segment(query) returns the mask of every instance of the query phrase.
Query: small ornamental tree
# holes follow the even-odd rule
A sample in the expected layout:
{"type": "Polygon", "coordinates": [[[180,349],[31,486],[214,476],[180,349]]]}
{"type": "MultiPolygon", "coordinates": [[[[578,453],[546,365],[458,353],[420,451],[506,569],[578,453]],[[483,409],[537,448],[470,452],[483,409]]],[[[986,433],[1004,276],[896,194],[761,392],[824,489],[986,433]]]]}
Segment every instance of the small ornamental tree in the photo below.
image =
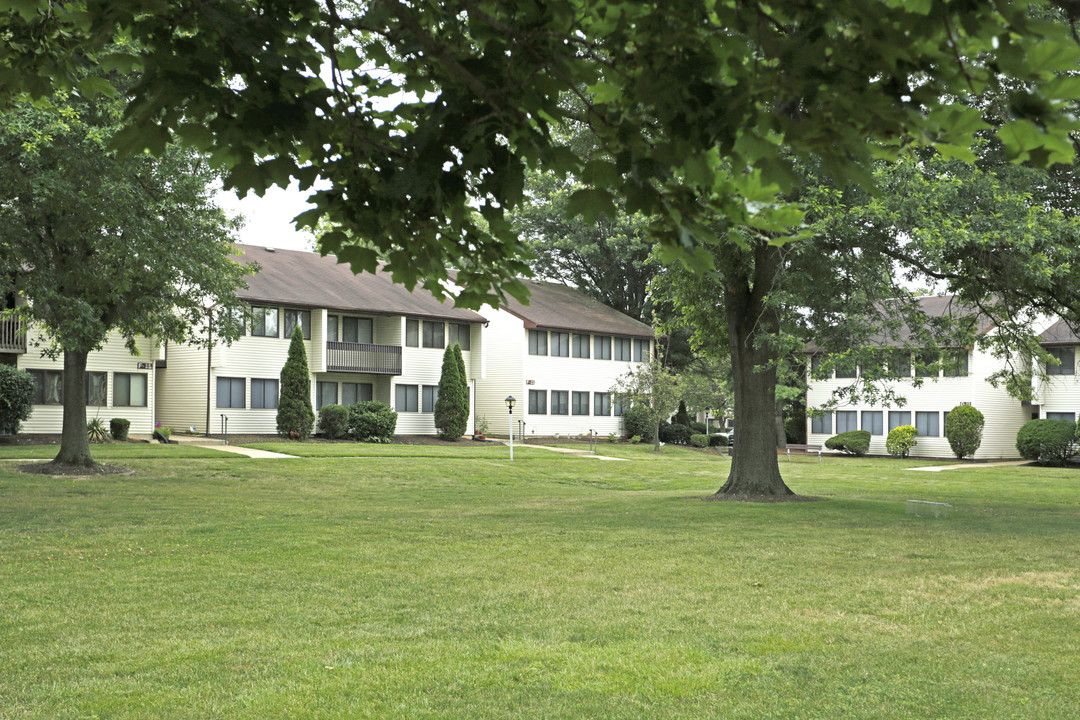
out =
{"type": "Polygon", "coordinates": [[[871,438],[871,432],[863,430],[856,430],[838,434],[826,440],[824,444],[827,449],[834,450],[838,450],[846,454],[862,457],[868,452],[871,438]]]}
{"type": "Polygon", "coordinates": [[[0,433],[17,434],[21,422],[29,418],[32,411],[35,391],[35,382],[29,373],[9,365],[0,365],[0,433]]]}
{"type": "Polygon", "coordinates": [[[447,347],[444,353],[441,375],[438,387],[438,395],[435,406],[435,424],[440,438],[446,440],[458,440],[466,433],[468,417],[467,388],[461,375],[453,347],[447,347]],[[466,398],[466,403],[462,402],[462,397],[466,398]]]}
{"type": "Polygon", "coordinates": [[[280,375],[280,396],[277,417],[277,428],[279,435],[304,440],[310,436],[314,425],[315,417],[311,401],[311,390],[309,370],[301,327],[298,322],[292,334],[287,359],[280,375]]]}
{"type": "Polygon", "coordinates": [[[467,425],[470,405],[470,397],[468,381],[468,376],[461,349],[459,344],[454,343],[454,353],[455,359],[461,380],[461,390],[462,388],[461,401],[462,405],[465,409],[466,424],[467,425]]]}
{"type": "Polygon", "coordinates": [[[901,425],[890,431],[886,440],[886,448],[890,455],[901,458],[906,458],[912,449],[917,443],[916,439],[918,432],[914,426],[908,425],[901,425]]]}
{"type": "Polygon", "coordinates": [[[953,408],[947,415],[944,430],[945,436],[957,458],[972,457],[981,444],[985,419],[982,413],[971,405],[962,405],[953,408]]]}

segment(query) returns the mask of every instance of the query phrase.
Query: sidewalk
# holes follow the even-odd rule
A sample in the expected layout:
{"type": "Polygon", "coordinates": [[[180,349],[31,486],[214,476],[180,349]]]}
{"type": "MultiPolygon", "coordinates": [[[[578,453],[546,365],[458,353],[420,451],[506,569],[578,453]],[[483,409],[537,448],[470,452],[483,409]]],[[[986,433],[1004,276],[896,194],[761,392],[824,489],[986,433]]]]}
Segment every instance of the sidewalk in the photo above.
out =
{"type": "MultiPolygon", "coordinates": [[[[591,451],[531,444],[524,444],[518,443],[514,446],[519,448],[523,447],[534,448],[564,454],[591,458],[608,461],[625,461],[628,459],[593,454],[591,451]]],[[[496,440],[509,447],[509,441],[500,440],[496,440]]]]}
{"type": "MultiPolygon", "coordinates": [[[[297,456],[250,448],[223,444],[220,439],[198,436],[173,434],[169,441],[184,445],[189,445],[213,449],[228,453],[236,454],[259,459],[296,459],[297,456]]],[[[140,439],[151,440],[151,436],[139,435],[131,435],[131,439],[140,439]]]]}
{"type": "Polygon", "coordinates": [[[908,470],[928,472],[937,472],[949,470],[972,469],[976,469],[996,467],[1001,467],[1018,466],[1030,464],[1029,460],[1019,460],[1015,461],[1007,461],[988,463],[970,463],[940,466],[935,466],[912,468],[908,470]]]}

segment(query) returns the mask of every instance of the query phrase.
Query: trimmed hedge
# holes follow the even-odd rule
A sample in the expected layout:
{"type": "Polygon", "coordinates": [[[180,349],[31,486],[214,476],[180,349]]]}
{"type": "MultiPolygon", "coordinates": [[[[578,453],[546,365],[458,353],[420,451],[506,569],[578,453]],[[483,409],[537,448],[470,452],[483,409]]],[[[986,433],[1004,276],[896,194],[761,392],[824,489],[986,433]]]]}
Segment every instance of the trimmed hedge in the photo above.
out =
{"type": "Polygon", "coordinates": [[[376,401],[366,401],[357,403],[349,407],[348,433],[354,439],[361,442],[390,443],[395,432],[398,414],[387,405],[376,401]]]}
{"type": "MultiPolygon", "coordinates": [[[[706,434],[706,424],[702,422],[693,421],[688,424],[694,434],[706,434]]],[[[712,426],[715,427],[715,422],[712,426]]]]}
{"type": "Polygon", "coordinates": [[[1022,457],[1043,464],[1057,463],[1062,465],[1077,451],[1076,423],[1063,420],[1038,419],[1029,421],[1017,433],[1016,447],[1022,457]]]}
{"type": "Polygon", "coordinates": [[[110,420],[110,433],[113,440],[120,441],[127,441],[130,425],[130,420],[122,418],[114,418],[110,420]]]}
{"type": "Polygon", "coordinates": [[[36,385],[32,377],[28,372],[6,364],[0,364],[0,432],[17,434],[20,424],[30,417],[33,407],[33,403],[36,385]]]}
{"type": "Polygon", "coordinates": [[[703,434],[692,434],[690,437],[690,444],[694,447],[702,449],[708,447],[709,441],[709,437],[703,434]]]}
{"type": "Polygon", "coordinates": [[[343,405],[335,404],[328,404],[318,410],[318,426],[326,438],[331,440],[343,437],[347,434],[349,425],[349,409],[343,405]]]}
{"type": "Polygon", "coordinates": [[[723,434],[712,434],[708,436],[709,438],[709,447],[727,447],[729,443],[728,436],[723,434]]]}
{"type": "Polygon", "coordinates": [[[870,443],[871,435],[870,431],[860,430],[856,430],[838,434],[826,440],[824,444],[826,448],[833,450],[837,450],[850,455],[859,456],[863,456],[868,452],[870,443]]]}
{"type": "Polygon", "coordinates": [[[944,428],[945,436],[957,458],[974,455],[981,443],[985,419],[982,413],[971,405],[962,405],[953,408],[947,415],[944,428]]]}
{"type": "Polygon", "coordinates": [[[680,424],[672,424],[662,423],[659,429],[659,436],[660,442],[667,444],[686,445],[690,444],[692,432],[689,426],[680,424]]]}
{"type": "Polygon", "coordinates": [[[914,426],[908,425],[901,425],[890,431],[887,437],[886,444],[886,448],[890,455],[901,458],[906,458],[912,449],[917,443],[916,439],[918,432],[914,426]]]}
{"type": "Polygon", "coordinates": [[[652,420],[650,410],[643,406],[633,406],[626,409],[623,416],[624,433],[626,437],[638,436],[650,442],[654,439],[655,431],[655,427],[652,420]]]}

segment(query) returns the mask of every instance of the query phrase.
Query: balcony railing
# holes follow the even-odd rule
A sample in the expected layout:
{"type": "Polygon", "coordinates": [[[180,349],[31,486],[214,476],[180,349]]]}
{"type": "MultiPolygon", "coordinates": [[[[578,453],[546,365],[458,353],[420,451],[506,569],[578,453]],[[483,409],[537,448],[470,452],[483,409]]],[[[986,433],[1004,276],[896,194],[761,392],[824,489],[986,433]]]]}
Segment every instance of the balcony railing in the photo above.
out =
{"type": "Polygon", "coordinates": [[[0,319],[0,352],[9,353],[26,353],[26,327],[22,319],[16,318],[7,318],[5,319],[0,319]]]}
{"type": "Polygon", "coordinates": [[[326,342],[327,360],[327,371],[396,375],[400,375],[402,371],[402,348],[398,346],[379,345],[362,343],[340,342],[326,342]]]}

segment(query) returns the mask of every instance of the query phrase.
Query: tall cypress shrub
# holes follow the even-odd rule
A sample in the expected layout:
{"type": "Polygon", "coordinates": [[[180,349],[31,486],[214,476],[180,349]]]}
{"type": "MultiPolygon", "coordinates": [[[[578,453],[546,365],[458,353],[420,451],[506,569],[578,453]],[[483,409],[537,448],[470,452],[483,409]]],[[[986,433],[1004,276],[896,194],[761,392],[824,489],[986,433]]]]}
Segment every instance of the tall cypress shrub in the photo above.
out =
{"type": "Polygon", "coordinates": [[[277,429],[280,436],[293,437],[303,440],[309,437],[313,428],[315,417],[311,401],[311,391],[309,371],[301,326],[298,322],[292,335],[287,359],[280,375],[280,396],[277,415],[277,429]]]}
{"type": "Polygon", "coordinates": [[[447,347],[444,353],[434,417],[435,425],[439,432],[439,437],[445,440],[456,440],[462,437],[466,430],[468,415],[467,404],[463,409],[462,402],[464,380],[461,375],[456,357],[452,347],[447,347]]]}
{"type": "Polygon", "coordinates": [[[689,427],[691,423],[691,419],[689,415],[684,401],[680,400],[678,409],[672,421],[675,424],[680,424],[689,427]]]}
{"type": "Polygon", "coordinates": [[[466,368],[463,358],[462,351],[459,344],[455,343],[454,350],[455,360],[457,364],[461,383],[462,394],[461,395],[461,404],[464,409],[465,421],[467,427],[470,405],[470,401],[468,379],[466,368]]]}

